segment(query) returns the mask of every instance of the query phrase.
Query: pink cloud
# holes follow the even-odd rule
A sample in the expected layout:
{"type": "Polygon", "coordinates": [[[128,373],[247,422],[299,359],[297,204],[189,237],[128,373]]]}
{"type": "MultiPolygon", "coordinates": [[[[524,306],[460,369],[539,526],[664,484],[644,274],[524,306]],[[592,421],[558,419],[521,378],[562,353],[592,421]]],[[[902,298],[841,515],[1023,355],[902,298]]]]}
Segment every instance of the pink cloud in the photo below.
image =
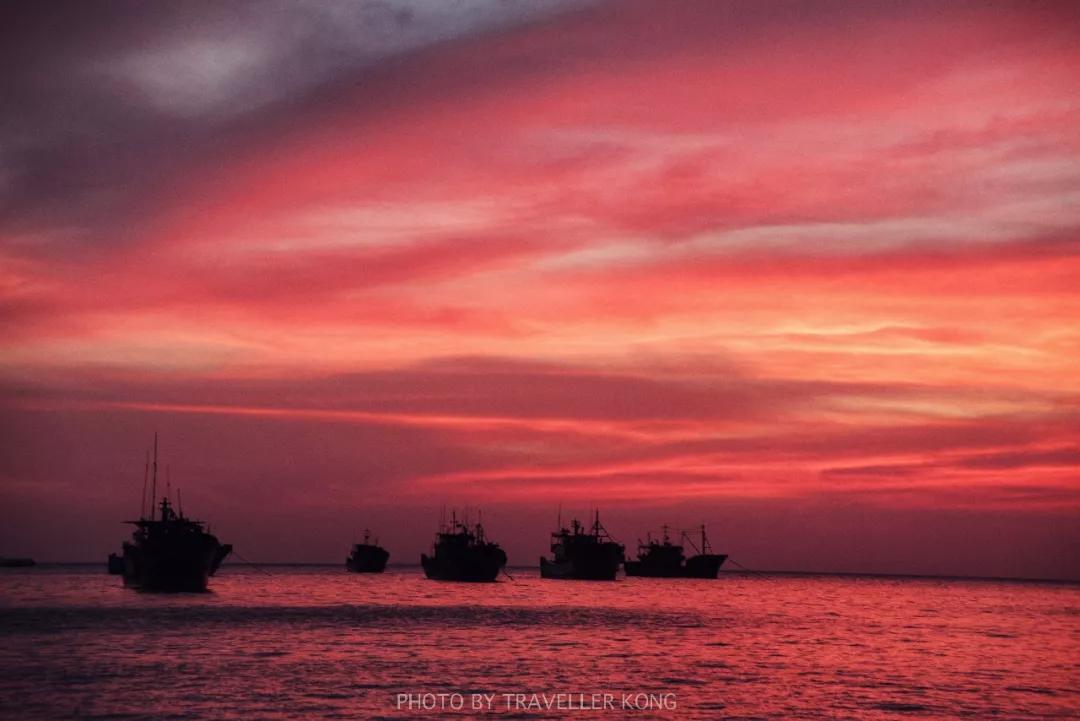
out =
{"type": "MultiPolygon", "coordinates": [[[[85,503],[97,519],[116,517],[114,498],[131,490],[111,475],[135,458],[151,427],[163,426],[203,488],[194,498],[252,530],[234,498],[263,494],[272,514],[305,513],[312,538],[329,508],[363,504],[379,488],[388,507],[414,508],[434,496],[520,508],[560,497],[615,505],[631,518],[652,498],[672,509],[764,504],[773,520],[803,504],[856,504],[882,521],[890,509],[972,511],[976,531],[1010,506],[1033,520],[1076,516],[1080,230],[1080,64],[1074,24],[1055,3],[955,6],[834,5],[799,11],[769,3],[687,3],[675,7],[638,2],[590,7],[412,49],[291,96],[240,113],[143,189],[106,174],[90,185],[123,197],[114,216],[89,213],[101,198],[0,226],[1,421],[17,433],[0,466],[0,491],[20,507],[38,502],[63,515],[85,503]]],[[[44,543],[33,529],[19,524],[18,538],[44,543]]]]}

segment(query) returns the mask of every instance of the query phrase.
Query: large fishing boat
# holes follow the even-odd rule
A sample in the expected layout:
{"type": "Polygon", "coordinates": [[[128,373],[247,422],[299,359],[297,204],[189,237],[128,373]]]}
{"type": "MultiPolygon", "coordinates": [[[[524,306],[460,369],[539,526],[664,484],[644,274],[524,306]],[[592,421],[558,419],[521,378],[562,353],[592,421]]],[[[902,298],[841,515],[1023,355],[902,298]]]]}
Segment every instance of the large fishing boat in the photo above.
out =
{"type": "MultiPolygon", "coordinates": [[[[157,467],[157,437],[155,434],[152,484],[148,517],[144,512],[138,520],[126,522],[136,526],[131,541],[123,543],[123,579],[126,586],[149,591],[206,591],[209,579],[232,550],[232,546],[220,543],[204,522],[185,518],[181,504],[178,513],[173,507],[167,494],[157,503],[156,495],[157,467]]],[[[146,478],[144,474],[144,508],[146,496],[146,478]]]]}
{"type": "Polygon", "coordinates": [[[390,553],[378,545],[377,539],[372,541],[369,530],[364,530],[362,542],[354,544],[349,555],[346,560],[346,569],[351,572],[364,573],[379,573],[384,572],[390,553]]]}
{"type": "Polygon", "coordinates": [[[421,563],[427,578],[439,580],[474,582],[493,582],[507,563],[507,556],[498,544],[487,540],[481,522],[471,527],[464,523],[458,522],[455,515],[449,526],[442,526],[436,536],[431,556],[421,554],[421,563]]]}
{"type": "Polygon", "coordinates": [[[573,520],[570,529],[561,527],[551,535],[552,559],[541,557],[540,562],[541,577],[551,579],[598,580],[614,580],[620,563],[624,560],[624,546],[614,541],[599,521],[599,514],[597,510],[592,527],[587,530],[577,519],[573,520]]]}
{"type": "Polygon", "coordinates": [[[683,541],[691,545],[698,553],[688,558],[684,556],[684,546],[673,544],[670,539],[667,525],[662,528],[662,539],[658,541],[648,537],[645,543],[639,542],[637,560],[624,562],[624,568],[627,576],[635,576],[661,578],[717,578],[719,569],[727,558],[726,554],[713,554],[703,524],[700,529],[700,547],[698,547],[686,532],[682,532],[683,541]]]}

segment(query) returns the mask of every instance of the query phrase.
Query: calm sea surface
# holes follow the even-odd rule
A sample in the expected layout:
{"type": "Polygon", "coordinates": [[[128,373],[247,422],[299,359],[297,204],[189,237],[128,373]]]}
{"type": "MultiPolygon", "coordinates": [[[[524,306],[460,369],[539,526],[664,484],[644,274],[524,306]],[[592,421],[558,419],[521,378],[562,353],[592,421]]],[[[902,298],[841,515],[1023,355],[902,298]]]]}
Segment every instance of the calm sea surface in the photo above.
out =
{"type": "Polygon", "coordinates": [[[542,581],[535,570],[514,570],[515,579],[485,586],[426,581],[418,569],[391,569],[382,576],[360,576],[329,567],[224,568],[206,595],[156,595],[133,592],[98,567],[54,567],[0,570],[0,716],[5,718],[220,719],[514,718],[845,719],[1080,719],[1080,586],[1059,584],[854,577],[723,575],[718,581],[627,579],[615,583],[542,581]],[[482,706],[491,697],[491,710],[472,711],[473,693],[482,706]],[[412,709],[398,694],[414,694],[412,709]]]}

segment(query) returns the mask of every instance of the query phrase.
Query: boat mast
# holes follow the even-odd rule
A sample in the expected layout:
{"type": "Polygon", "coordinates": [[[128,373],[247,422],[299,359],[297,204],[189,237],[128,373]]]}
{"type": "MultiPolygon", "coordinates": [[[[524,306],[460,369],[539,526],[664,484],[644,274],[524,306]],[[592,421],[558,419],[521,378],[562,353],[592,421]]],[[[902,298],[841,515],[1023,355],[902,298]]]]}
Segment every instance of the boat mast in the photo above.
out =
{"type": "Polygon", "coordinates": [[[150,508],[151,520],[153,520],[154,507],[156,502],[156,484],[157,476],[158,454],[158,433],[155,431],[154,442],[153,465],[152,486],[151,501],[150,508]]]}
{"type": "Polygon", "coordinates": [[[149,453],[147,450],[144,467],[144,480],[142,488],[141,502],[140,519],[145,519],[146,515],[146,495],[149,477],[149,463],[150,465],[149,453]]]}

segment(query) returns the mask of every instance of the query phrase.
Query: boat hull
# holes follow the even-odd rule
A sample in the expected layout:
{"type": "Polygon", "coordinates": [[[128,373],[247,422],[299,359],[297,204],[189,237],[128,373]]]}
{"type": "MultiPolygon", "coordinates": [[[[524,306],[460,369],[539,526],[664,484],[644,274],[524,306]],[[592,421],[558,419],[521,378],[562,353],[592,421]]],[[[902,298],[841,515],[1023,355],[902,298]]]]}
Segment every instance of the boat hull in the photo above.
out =
{"type": "Polygon", "coordinates": [[[124,585],[138,590],[160,592],[203,592],[207,590],[209,577],[215,573],[224,559],[231,551],[231,546],[218,543],[213,537],[206,537],[194,543],[167,544],[153,545],[128,543],[124,544],[123,569],[124,585]]]}
{"type": "Polygon", "coordinates": [[[545,579],[570,580],[591,580],[612,581],[616,579],[619,561],[610,557],[605,556],[587,559],[580,559],[561,561],[554,561],[541,557],[540,562],[541,577],[545,579]]]}
{"type": "Polygon", "coordinates": [[[718,577],[719,569],[728,556],[721,554],[703,554],[690,557],[685,563],[677,565],[652,563],[641,561],[627,561],[623,566],[628,577],[714,579],[718,577]]]}
{"type": "Polygon", "coordinates": [[[27,567],[32,567],[36,565],[36,562],[30,558],[2,558],[0,561],[0,567],[14,568],[27,567]]]}
{"type": "Polygon", "coordinates": [[[467,582],[494,582],[507,561],[503,553],[478,553],[461,555],[448,558],[421,554],[421,564],[427,578],[435,580],[467,582]]]}
{"type": "Polygon", "coordinates": [[[358,573],[383,573],[389,558],[389,553],[381,548],[373,546],[357,548],[350,557],[346,559],[346,569],[351,572],[358,573]]]}
{"type": "Polygon", "coordinates": [[[689,578],[716,579],[721,566],[728,557],[724,554],[704,554],[693,556],[687,559],[683,575],[689,578]]]}
{"type": "Polygon", "coordinates": [[[673,566],[669,565],[653,564],[641,561],[626,561],[623,566],[627,576],[634,577],[673,578],[682,577],[685,575],[684,568],[680,565],[673,566]]]}

